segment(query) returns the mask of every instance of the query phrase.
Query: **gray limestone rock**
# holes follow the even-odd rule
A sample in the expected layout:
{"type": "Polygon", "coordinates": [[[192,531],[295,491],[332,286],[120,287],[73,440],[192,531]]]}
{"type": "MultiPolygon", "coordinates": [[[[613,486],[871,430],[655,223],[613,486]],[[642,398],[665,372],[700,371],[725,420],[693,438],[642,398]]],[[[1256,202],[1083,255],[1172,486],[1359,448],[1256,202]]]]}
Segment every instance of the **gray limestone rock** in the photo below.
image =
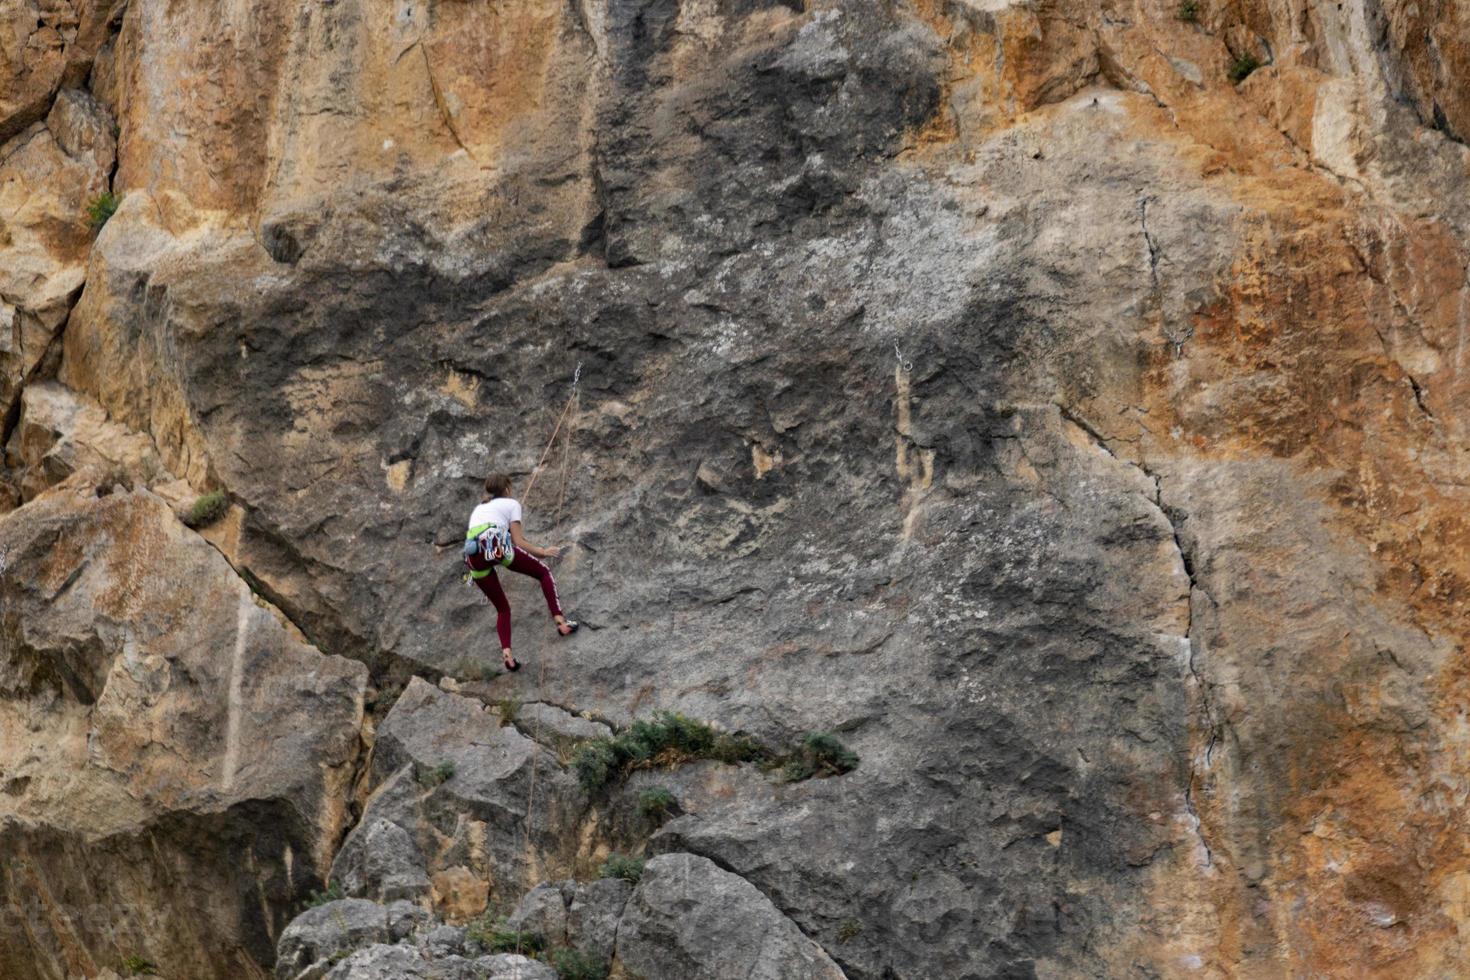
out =
{"type": "MultiPolygon", "coordinates": [[[[333,865],[332,877],[349,893],[382,901],[417,898],[430,890],[430,881],[424,870],[422,856],[410,832],[389,820],[374,816],[360,821],[345,840],[333,865]]],[[[393,793],[393,784],[382,789],[383,794],[393,793]]]]}
{"type": "Polygon", "coordinates": [[[551,947],[572,947],[598,961],[606,962],[612,958],[618,926],[634,886],[623,879],[609,878],[585,882],[569,881],[539,884],[524,896],[506,920],[510,928],[538,933],[551,947]]]}
{"type": "Polygon", "coordinates": [[[557,980],[557,972],[545,964],[515,954],[499,954],[470,960],[459,956],[436,957],[416,947],[401,945],[373,945],[357,951],[335,963],[325,975],[326,980],[557,980]]]}
{"type": "Polygon", "coordinates": [[[275,973],[277,980],[317,980],[331,969],[331,964],[343,958],[340,954],[350,953],[361,946],[391,941],[389,911],[382,904],[358,898],[349,898],[324,903],[297,916],[282,934],[278,943],[275,973]]]}
{"type": "Polygon", "coordinates": [[[667,854],[649,861],[618,928],[616,952],[620,968],[647,977],[679,977],[691,980],[839,980],[846,976],[824,951],[807,937],[749,882],[716,866],[710,860],[689,854],[667,854]]]}
{"type": "Polygon", "coordinates": [[[489,898],[509,904],[534,883],[528,843],[548,866],[570,869],[578,843],[566,833],[580,818],[583,802],[575,784],[549,750],[521,734],[515,726],[501,725],[498,712],[476,700],[446,692],[415,677],[378,728],[373,757],[376,788],[359,823],[344,842],[334,862],[333,875],[350,893],[379,898],[428,896],[441,909],[459,916],[477,915],[489,898]]]}

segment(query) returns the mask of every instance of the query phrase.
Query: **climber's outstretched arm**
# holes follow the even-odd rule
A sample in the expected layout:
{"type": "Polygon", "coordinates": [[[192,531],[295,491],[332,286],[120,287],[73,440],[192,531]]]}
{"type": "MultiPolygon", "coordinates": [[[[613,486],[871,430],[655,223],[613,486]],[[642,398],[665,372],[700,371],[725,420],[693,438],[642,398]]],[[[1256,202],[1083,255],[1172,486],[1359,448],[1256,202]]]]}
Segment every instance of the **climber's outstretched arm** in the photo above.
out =
{"type": "Polygon", "coordinates": [[[521,521],[516,521],[511,524],[510,532],[512,543],[516,551],[528,553],[537,558],[556,558],[560,556],[561,548],[554,546],[542,548],[529,542],[524,536],[521,521]]]}

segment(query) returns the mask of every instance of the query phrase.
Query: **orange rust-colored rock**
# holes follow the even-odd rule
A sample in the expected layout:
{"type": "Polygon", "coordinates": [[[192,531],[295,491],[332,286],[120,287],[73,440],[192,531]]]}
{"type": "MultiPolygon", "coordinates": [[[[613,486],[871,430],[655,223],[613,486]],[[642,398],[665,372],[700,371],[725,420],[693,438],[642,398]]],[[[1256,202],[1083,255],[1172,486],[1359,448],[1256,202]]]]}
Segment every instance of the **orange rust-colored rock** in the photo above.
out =
{"type": "MultiPolygon", "coordinates": [[[[610,846],[698,852],[752,882],[853,976],[1452,976],[1470,953],[1469,794],[1470,456],[1470,285],[1470,24],[1463,4],[1234,0],[981,0],[416,4],[345,0],[324,6],[131,4],[97,45],[65,38],[78,12],[25,20],[31,61],[0,62],[26,89],[0,116],[22,120],[3,193],[27,218],[1,247],[43,309],[53,365],[27,353],[10,393],[36,409],[11,439],[16,529],[49,514],[45,487],[77,461],[127,459],[123,480],[226,488],[234,509],[209,539],[315,645],[365,661],[385,690],[417,673],[355,791],[335,793],[322,824],[345,830],[352,797],[368,814],[336,857],[349,890],[455,921],[610,846]],[[478,733],[488,609],[457,582],[458,514],[490,467],[528,474],[553,429],[563,438],[526,506],[533,539],[577,542],[556,572],[590,627],[566,645],[524,614],[539,595],[513,591],[517,651],[535,666],[496,688],[618,725],[672,707],[782,745],[808,731],[837,731],[863,758],[854,774],[777,786],[752,769],[716,779],[668,826],[649,827],[622,783],[584,800],[555,745],[525,726],[478,733]],[[79,170],[77,126],[61,118],[83,88],[117,120],[120,209],[92,247],[70,203],[108,182],[106,151],[79,170]],[[453,756],[457,775],[429,787],[412,776],[453,756]],[[108,432],[127,452],[80,451],[108,432]]],[[[97,617],[122,630],[182,614],[149,586],[163,506],[140,488],[97,617]]],[[[173,807],[216,761],[208,752],[145,761],[169,724],[147,715],[97,721],[102,757],[173,807]]],[[[74,569],[37,560],[33,580],[59,594],[74,569]]]]}

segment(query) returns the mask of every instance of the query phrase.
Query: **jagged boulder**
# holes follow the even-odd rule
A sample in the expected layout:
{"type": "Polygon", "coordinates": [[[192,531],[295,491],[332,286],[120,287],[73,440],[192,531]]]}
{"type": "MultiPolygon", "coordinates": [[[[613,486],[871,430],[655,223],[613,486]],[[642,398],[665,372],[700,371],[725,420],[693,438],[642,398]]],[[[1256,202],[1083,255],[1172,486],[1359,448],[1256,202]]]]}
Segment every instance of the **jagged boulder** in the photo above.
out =
{"type": "Polygon", "coordinates": [[[87,212],[87,203],[108,189],[116,152],[113,120],[104,107],[86,91],[69,89],[60,93],[43,121],[37,121],[0,145],[0,245],[4,250],[4,261],[0,261],[0,417],[9,416],[27,378],[36,373],[48,352],[59,357],[60,347],[53,344],[82,286],[93,235],[87,212]]]}
{"type": "Polygon", "coordinates": [[[79,472],[0,520],[0,723],[10,735],[0,773],[0,836],[8,859],[0,889],[0,973],[21,980],[94,971],[135,955],[176,976],[222,975],[272,959],[275,942],[309,885],[320,883],[347,817],[347,794],[356,766],[366,669],[356,662],[320,654],[262,604],[213,548],[180,524],[164,501],[145,491],[92,482],[79,472]]]}
{"type": "Polygon", "coordinates": [[[335,964],[325,976],[327,980],[558,980],[558,973],[547,965],[516,954],[499,954],[471,959],[458,956],[435,957],[417,949],[401,945],[376,945],[359,951],[335,964]]]}
{"type": "Polygon", "coordinates": [[[345,839],[333,865],[332,876],[351,894],[383,901],[409,897],[426,900],[449,919],[462,922],[480,915],[491,900],[510,903],[543,876],[571,871],[579,846],[574,830],[582,815],[582,797],[553,752],[502,721],[498,710],[475,699],[443,691],[414,677],[377,729],[371,772],[374,788],[358,824],[345,839]]]}
{"type": "Polygon", "coordinates": [[[409,901],[395,901],[386,906],[363,899],[350,898],[325,902],[298,915],[280,936],[274,969],[277,980],[318,980],[359,948],[379,944],[391,945],[409,937],[426,921],[427,914],[409,901]]]}
{"type": "Polygon", "coordinates": [[[80,470],[90,469],[95,480],[122,479],[149,487],[172,483],[173,479],[156,452],[149,437],[112,421],[95,401],[51,380],[27,385],[22,392],[19,418],[5,449],[7,466],[20,475],[19,497],[23,502],[80,470]]]}
{"type": "Polygon", "coordinates": [[[762,894],[745,880],[720,868],[707,859],[688,854],[667,854],[649,861],[617,930],[617,961],[622,969],[647,977],[683,977],[701,980],[843,980],[845,974],[818,945],[810,940],[762,894]]]}
{"type": "Polygon", "coordinates": [[[525,895],[507,918],[509,928],[530,932],[540,936],[552,947],[573,948],[601,963],[612,960],[619,922],[634,886],[628,881],[618,878],[601,878],[587,882],[571,880],[539,884],[525,895]]]}

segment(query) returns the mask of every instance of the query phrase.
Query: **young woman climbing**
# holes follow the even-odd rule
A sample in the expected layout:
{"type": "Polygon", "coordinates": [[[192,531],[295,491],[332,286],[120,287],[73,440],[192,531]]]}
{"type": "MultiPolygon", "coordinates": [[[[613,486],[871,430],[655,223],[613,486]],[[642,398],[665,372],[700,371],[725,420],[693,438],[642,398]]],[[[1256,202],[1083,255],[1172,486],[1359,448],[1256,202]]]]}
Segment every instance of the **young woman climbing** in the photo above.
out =
{"type": "Polygon", "coordinates": [[[472,511],[466,538],[465,556],[472,578],[497,610],[497,631],[502,651],[502,659],[507,670],[514,671],[521,667],[511,651],[511,609],[495,573],[497,564],[539,580],[548,608],[560,635],[568,636],[577,630],[579,624],[567,620],[561,609],[554,579],[549,569],[538,558],[559,558],[561,551],[558,547],[543,548],[529,543],[522,533],[522,505],[511,497],[512,482],[509,474],[495,473],[485,479],[483,500],[472,511]]]}

